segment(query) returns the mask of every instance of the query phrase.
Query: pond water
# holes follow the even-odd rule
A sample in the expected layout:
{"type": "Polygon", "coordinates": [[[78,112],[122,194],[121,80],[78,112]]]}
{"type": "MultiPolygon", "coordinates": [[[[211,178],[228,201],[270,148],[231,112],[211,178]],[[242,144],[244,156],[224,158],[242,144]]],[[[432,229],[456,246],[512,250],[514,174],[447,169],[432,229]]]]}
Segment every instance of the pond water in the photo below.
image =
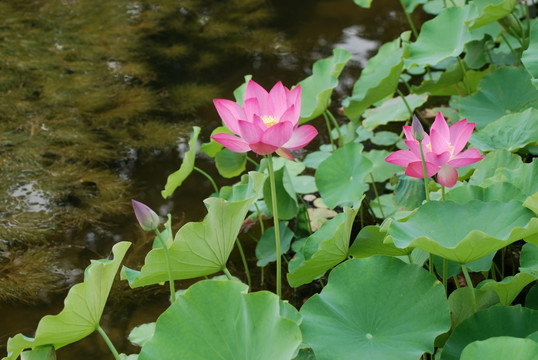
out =
{"type": "MultiPolygon", "coordinates": [[[[217,97],[231,98],[233,90],[242,83],[244,74],[253,74],[255,80],[267,88],[280,79],[288,87],[310,75],[312,64],[318,59],[330,56],[334,48],[346,48],[352,55],[334,95],[334,107],[349,94],[361,68],[382,43],[393,39],[408,27],[398,1],[375,0],[370,10],[360,9],[350,0],[285,1],[247,0],[226,1],[210,0],[112,2],[103,0],[37,0],[30,2],[7,0],[0,3],[0,94],[0,191],[0,356],[4,356],[7,338],[19,332],[32,336],[41,316],[60,312],[67,289],[82,279],[82,272],[91,259],[106,257],[114,243],[124,240],[135,242],[125,262],[130,266],[139,269],[152,240],[139,229],[130,207],[131,197],[144,202],[164,216],[171,211],[175,228],[188,221],[200,220],[206,212],[202,202],[212,191],[211,183],[195,172],[170,198],[163,200],[160,194],[168,175],[179,167],[193,124],[202,127],[200,138],[204,143],[220,121],[211,101],[217,97]]],[[[116,283],[101,324],[121,352],[137,352],[125,339],[131,327],[153,320],[167,307],[166,289],[128,290],[124,283],[116,283]]],[[[103,341],[95,334],[87,339],[59,350],[59,359],[112,358],[103,341]]],[[[219,178],[211,159],[199,155],[195,164],[215,177],[219,186],[235,182],[219,178]]],[[[329,141],[320,122],[320,137],[310,146],[329,141]]]]}

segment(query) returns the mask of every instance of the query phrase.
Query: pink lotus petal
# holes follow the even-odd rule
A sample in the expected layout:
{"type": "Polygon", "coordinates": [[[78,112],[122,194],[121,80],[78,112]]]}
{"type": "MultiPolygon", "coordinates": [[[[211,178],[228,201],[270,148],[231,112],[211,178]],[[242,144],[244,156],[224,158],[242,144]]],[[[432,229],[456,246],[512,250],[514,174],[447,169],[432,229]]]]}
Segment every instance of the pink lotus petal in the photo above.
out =
{"type": "MultiPolygon", "coordinates": [[[[421,159],[420,148],[419,142],[416,140],[405,140],[405,143],[413,154],[420,160],[421,159]]],[[[424,154],[427,152],[429,152],[429,150],[425,145],[423,141],[422,146],[424,154]]]]}
{"type": "Polygon", "coordinates": [[[454,158],[447,162],[447,163],[453,167],[457,168],[461,167],[466,166],[479,161],[485,157],[481,155],[480,154],[477,149],[473,148],[471,148],[459,154],[454,158]]]}
{"type": "Polygon", "coordinates": [[[441,112],[439,112],[436,116],[435,120],[431,127],[430,132],[430,137],[432,133],[435,130],[441,138],[446,140],[444,141],[450,141],[450,131],[448,125],[441,112]]]}
{"type": "Polygon", "coordinates": [[[309,125],[303,125],[294,130],[289,140],[285,143],[283,147],[287,149],[294,150],[302,148],[308,144],[318,133],[318,132],[313,126],[309,125]]]}
{"type": "Polygon", "coordinates": [[[406,125],[402,127],[407,140],[411,140],[411,141],[415,140],[412,134],[412,127],[407,125],[406,125]]]}
{"type": "Polygon", "coordinates": [[[249,151],[250,149],[249,145],[242,139],[238,137],[231,134],[225,133],[217,133],[219,134],[214,134],[211,138],[230,150],[232,151],[241,153],[249,151]]]}
{"type": "Polygon", "coordinates": [[[292,125],[297,126],[300,118],[301,104],[301,87],[302,86],[298,85],[292,89],[289,93],[287,99],[287,104],[289,108],[292,104],[294,107],[296,114],[292,117],[297,120],[295,121],[297,122],[292,125]]]}
{"type": "Polygon", "coordinates": [[[288,108],[287,103],[287,96],[285,88],[280,80],[279,82],[273,86],[274,87],[270,90],[267,104],[268,110],[268,115],[274,116],[276,118],[280,118],[287,109],[288,108]]]}
{"type": "Polygon", "coordinates": [[[404,168],[408,166],[409,163],[419,161],[420,163],[420,157],[417,158],[415,154],[408,150],[399,150],[394,152],[385,158],[385,162],[386,161],[392,164],[404,167],[404,168]]]}
{"type": "Polygon", "coordinates": [[[447,164],[443,164],[445,165],[442,165],[438,173],[437,174],[437,179],[440,184],[447,187],[451,187],[455,185],[457,182],[458,178],[458,174],[457,170],[453,167],[447,164]]]}
{"type": "Polygon", "coordinates": [[[299,120],[297,112],[295,110],[295,106],[291,104],[291,107],[286,110],[282,115],[280,118],[279,122],[289,122],[295,129],[295,127],[299,120]]]}
{"type": "Polygon", "coordinates": [[[244,99],[244,106],[245,120],[250,122],[254,122],[253,119],[254,115],[260,115],[260,108],[259,104],[258,99],[254,98],[244,99]]]}
{"type": "Polygon", "coordinates": [[[214,105],[219,115],[226,126],[233,132],[237,134],[239,133],[239,128],[237,124],[237,120],[246,120],[245,114],[242,108],[236,103],[232,101],[225,99],[213,99],[214,105]]]}
{"type": "Polygon", "coordinates": [[[260,155],[266,155],[275,152],[278,148],[278,147],[260,142],[259,143],[251,144],[249,145],[251,150],[260,155]]]}
{"type": "Polygon", "coordinates": [[[273,146],[277,148],[281,147],[291,138],[293,130],[293,126],[288,122],[282,122],[274,125],[270,127],[266,130],[262,136],[262,142],[269,145],[273,146]]]}
{"type": "Polygon", "coordinates": [[[465,146],[471,136],[475,126],[475,123],[467,124],[467,120],[465,119],[454,124],[451,128],[451,143],[453,147],[453,155],[459,154],[465,146]]]}
{"type": "Polygon", "coordinates": [[[254,114],[252,120],[253,125],[254,125],[259,128],[264,130],[268,127],[258,114],[254,114]]]}
{"type": "Polygon", "coordinates": [[[252,123],[245,121],[239,120],[238,123],[240,131],[239,134],[244,141],[250,144],[260,142],[264,131],[263,128],[261,128],[252,123]]]}
{"type": "MultiPolygon", "coordinates": [[[[419,178],[423,178],[424,176],[422,164],[423,163],[419,161],[417,162],[413,162],[409,163],[406,169],[405,174],[412,177],[419,178]]],[[[437,173],[438,172],[440,167],[437,166],[428,162],[426,162],[426,167],[427,177],[431,177],[437,173]]]]}
{"type": "Polygon", "coordinates": [[[449,151],[446,151],[440,154],[437,154],[433,152],[425,152],[425,161],[429,162],[438,166],[440,166],[447,162],[450,159],[451,155],[449,151]]]}
{"type": "Polygon", "coordinates": [[[438,131],[434,129],[432,129],[430,133],[431,147],[433,152],[437,154],[442,154],[440,153],[449,152],[450,154],[449,141],[449,137],[446,137],[438,131]]]}
{"type": "Polygon", "coordinates": [[[267,111],[267,100],[269,95],[267,91],[253,80],[250,80],[247,84],[244,99],[246,100],[252,98],[256,98],[259,104],[260,112],[257,114],[265,114],[267,111]]]}
{"type": "Polygon", "coordinates": [[[275,152],[280,156],[287,159],[291,161],[295,161],[294,157],[293,156],[289,151],[284,148],[278,148],[275,152]]]}

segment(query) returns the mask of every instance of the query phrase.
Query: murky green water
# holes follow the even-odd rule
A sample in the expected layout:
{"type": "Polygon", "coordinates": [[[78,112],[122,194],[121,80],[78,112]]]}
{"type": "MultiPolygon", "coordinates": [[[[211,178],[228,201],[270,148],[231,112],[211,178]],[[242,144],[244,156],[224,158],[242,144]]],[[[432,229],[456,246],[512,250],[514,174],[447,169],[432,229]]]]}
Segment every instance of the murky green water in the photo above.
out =
{"type": "MultiPolygon", "coordinates": [[[[0,356],[4,355],[6,339],[19,331],[31,336],[41,315],[59,312],[67,289],[81,279],[82,270],[92,258],[105,257],[114,243],[123,239],[136,242],[126,262],[134,267],[139,267],[150,241],[139,229],[129,207],[131,197],[145,202],[163,215],[172,211],[176,224],[199,219],[204,215],[203,201],[213,190],[202,176],[194,173],[171,198],[164,200],[159,196],[168,174],[177,169],[193,125],[202,126],[201,140],[207,142],[210,132],[221,123],[211,101],[215,97],[231,97],[233,89],[241,83],[245,74],[253,74],[255,80],[268,88],[281,79],[288,87],[308,76],[314,60],[331,55],[334,47],[342,47],[354,54],[335,93],[335,102],[349,94],[361,68],[381,43],[391,40],[407,27],[397,1],[375,0],[371,10],[361,10],[350,0],[287,1],[283,0],[200,0],[170,1],[39,0],[25,1],[0,1],[0,356]]],[[[166,298],[155,296],[155,290],[124,291],[126,284],[117,284],[112,291],[110,306],[114,311],[107,311],[102,323],[122,352],[136,351],[125,341],[125,334],[135,325],[152,320],[166,305],[166,298]]],[[[59,359],[108,358],[106,346],[96,336],[59,351],[59,359]]],[[[196,164],[219,179],[210,160],[199,157],[196,164]]],[[[322,131],[317,144],[325,138],[322,131]]]]}

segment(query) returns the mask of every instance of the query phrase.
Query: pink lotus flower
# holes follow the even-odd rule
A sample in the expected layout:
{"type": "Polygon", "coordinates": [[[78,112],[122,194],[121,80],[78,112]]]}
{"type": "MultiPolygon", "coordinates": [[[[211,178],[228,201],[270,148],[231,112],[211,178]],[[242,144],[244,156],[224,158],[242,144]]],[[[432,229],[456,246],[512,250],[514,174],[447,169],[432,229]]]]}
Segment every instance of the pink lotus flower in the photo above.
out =
{"type": "Polygon", "coordinates": [[[311,125],[298,126],[300,116],[301,98],[301,88],[297,85],[291,92],[279,82],[268,92],[255,82],[250,80],[247,85],[244,98],[244,108],[232,101],[224,99],[215,99],[214,104],[225,125],[237,136],[226,133],[219,133],[212,136],[213,139],[225,147],[235,152],[246,152],[251,150],[260,155],[265,155],[275,152],[279,155],[293,161],[293,157],[288,151],[305,147],[317,134],[317,130],[311,125]]]}
{"type": "MultiPolygon", "coordinates": [[[[470,137],[474,129],[475,123],[467,123],[467,119],[462,120],[449,127],[442,114],[439,111],[430,131],[430,135],[424,133],[424,138],[422,144],[426,166],[427,177],[437,174],[437,179],[440,184],[444,186],[451,187],[456,184],[458,177],[457,168],[467,166],[480,160],[484,157],[474,148],[469,149],[462,152],[470,137]]],[[[387,157],[385,161],[406,168],[405,174],[412,177],[420,178],[424,177],[421,159],[419,142],[412,136],[412,126],[403,126],[407,141],[404,141],[410,150],[398,150],[387,157]]]]}

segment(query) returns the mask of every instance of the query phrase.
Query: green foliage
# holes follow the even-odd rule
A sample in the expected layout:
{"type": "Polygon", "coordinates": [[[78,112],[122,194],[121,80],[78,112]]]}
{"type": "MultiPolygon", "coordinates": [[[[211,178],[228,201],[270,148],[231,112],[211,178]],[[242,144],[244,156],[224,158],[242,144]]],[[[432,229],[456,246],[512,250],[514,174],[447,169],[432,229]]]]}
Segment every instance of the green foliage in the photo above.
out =
{"type": "Polygon", "coordinates": [[[332,271],[327,284],[321,292],[311,297],[299,311],[304,319],[301,328],[306,343],[311,346],[318,360],[331,359],[354,359],[358,353],[369,359],[417,359],[424,352],[433,352],[433,345],[435,337],[448,330],[450,325],[448,305],[442,287],[432,275],[415,265],[408,265],[396,259],[387,257],[374,257],[366,259],[347,260],[332,271]]]}
{"type": "Polygon", "coordinates": [[[501,360],[509,358],[512,358],[520,360],[531,360],[536,358],[536,354],[538,354],[538,343],[531,339],[506,336],[501,336],[497,337],[493,337],[482,341],[474,341],[465,347],[461,354],[460,360],[471,360],[481,358],[485,358],[493,360],[501,360]]]}
{"type": "Polygon", "coordinates": [[[299,328],[300,318],[296,310],[289,305],[279,300],[277,296],[266,291],[248,294],[246,285],[238,282],[230,281],[206,280],[193,285],[170,306],[159,318],[156,323],[155,334],[142,348],[139,359],[169,359],[178,357],[192,359],[238,359],[249,360],[254,358],[262,360],[288,360],[296,354],[302,338],[299,328]]]}

